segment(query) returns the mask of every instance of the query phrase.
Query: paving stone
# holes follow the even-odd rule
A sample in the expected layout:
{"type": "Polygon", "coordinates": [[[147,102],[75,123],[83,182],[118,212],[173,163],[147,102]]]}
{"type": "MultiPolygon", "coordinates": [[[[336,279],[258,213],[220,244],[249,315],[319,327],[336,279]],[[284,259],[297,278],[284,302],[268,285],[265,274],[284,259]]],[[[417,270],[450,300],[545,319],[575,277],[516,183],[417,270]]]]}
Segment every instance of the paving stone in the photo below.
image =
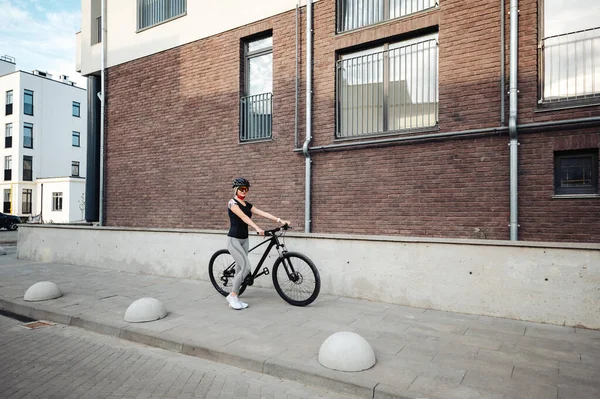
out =
{"type": "Polygon", "coordinates": [[[469,386],[475,388],[493,391],[501,392],[511,398],[534,399],[539,399],[556,398],[558,394],[558,388],[555,386],[548,386],[535,384],[530,381],[523,381],[496,376],[492,376],[475,371],[469,371],[461,383],[461,385],[469,386]]]}
{"type": "Polygon", "coordinates": [[[420,397],[430,399],[506,399],[505,395],[497,391],[477,388],[468,386],[461,384],[448,384],[431,377],[420,376],[412,383],[408,391],[413,394],[415,398],[420,397]]]}

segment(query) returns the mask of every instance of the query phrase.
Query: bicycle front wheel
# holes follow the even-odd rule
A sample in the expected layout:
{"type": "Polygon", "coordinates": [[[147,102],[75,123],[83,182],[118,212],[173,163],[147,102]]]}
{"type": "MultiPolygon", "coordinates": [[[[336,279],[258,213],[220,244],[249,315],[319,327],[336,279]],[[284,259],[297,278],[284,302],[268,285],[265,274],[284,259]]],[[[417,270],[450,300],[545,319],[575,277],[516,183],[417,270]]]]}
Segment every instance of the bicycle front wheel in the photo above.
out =
{"type": "MultiPolygon", "coordinates": [[[[211,258],[209,264],[209,274],[211,282],[217,291],[224,296],[228,296],[233,287],[233,279],[236,272],[234,259],[227,249],[223,249],[216,252],[211,258]]],[[[238,293],[239,296],[245,291],[246,285],[242,284],[238,293]]]]}
{"type": "Polygon", "coordinates": [[[313,302],[318,296],[320,289],[320,275],[315,265],[309,258],[302,254],[293,252],[287,252],[275,262],[272,273],[274,286],[279,295],[287,302],[296,306],[306,306],[313,302]]]}

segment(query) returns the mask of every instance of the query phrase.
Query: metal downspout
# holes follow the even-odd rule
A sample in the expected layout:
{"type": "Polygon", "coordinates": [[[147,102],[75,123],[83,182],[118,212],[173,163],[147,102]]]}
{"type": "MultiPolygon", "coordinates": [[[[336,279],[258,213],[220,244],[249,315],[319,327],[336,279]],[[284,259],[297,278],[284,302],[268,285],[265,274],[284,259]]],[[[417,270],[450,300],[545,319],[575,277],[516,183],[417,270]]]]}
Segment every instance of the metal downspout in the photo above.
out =
{"type": "Polygon", "coordinates": [[[311,229],[311,158],[308,150],[312,137],[312,115],[311,111],[312,107],[312,0],[307,0],[306,45],[306,53],[307,57],[306,64],[306,137],[303,146],[303,152],[305,156],[305,233],[310,233],[311,229]]]}
{"type": "Polygon", "coordinates": [[[518,0],[510,0],[510,66],[509,109],[510,165],[510,241],[518,241],[518,151],[517,116],[517,98],[518,92],[517,88],[518,50],[518,0]]]}
{"type": "Polygon", "coordinates": [[[100,188],[99,197],[99,226],[104,226],[104,136],[105,114],[105,86],[106,88],[105,79],[106,60],[107,44],[107,20],[106,15],[107,7],[106,0],[102,0],[102,41],[101,64],[101,92],[100,99],[101,103],[100,118],[100,145],[99,184],[100,188]]]}

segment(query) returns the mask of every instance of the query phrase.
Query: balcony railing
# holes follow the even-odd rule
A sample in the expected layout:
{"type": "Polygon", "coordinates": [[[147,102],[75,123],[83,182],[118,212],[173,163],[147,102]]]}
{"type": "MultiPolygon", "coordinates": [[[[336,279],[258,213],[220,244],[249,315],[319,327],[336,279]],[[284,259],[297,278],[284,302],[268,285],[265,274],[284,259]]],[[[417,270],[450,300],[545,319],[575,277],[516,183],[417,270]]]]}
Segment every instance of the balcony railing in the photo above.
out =
{"type": "Polygon", "coordinates": [[[272,136],[272,93],[264,93],[240,98],[240,141],[244,142],[248,141],[270,139],[272,136]]]}
{"type": "Polygon", "coordinates": [[[539,103],[547,103],[594,98],[600,98],[600,27],[589,29],[544,38],[538,46],[539,50],[540,97],[539,103]]]}
{"type": "Polygon", "coordinates": [[[421,129],[436,126],[438,121],[438,47],[436,38],[390,49],[386,51],[363,55],[338,61],[337,70],[337,137],[342,138],[373,134],[400,132],[411,129],[421,129]]]}
{"type": "Polygon", "coordinates": [[[421,11],[437,6],[439,0],[337,0],[337,32],[343,32],[412,14],[421,11]]]}

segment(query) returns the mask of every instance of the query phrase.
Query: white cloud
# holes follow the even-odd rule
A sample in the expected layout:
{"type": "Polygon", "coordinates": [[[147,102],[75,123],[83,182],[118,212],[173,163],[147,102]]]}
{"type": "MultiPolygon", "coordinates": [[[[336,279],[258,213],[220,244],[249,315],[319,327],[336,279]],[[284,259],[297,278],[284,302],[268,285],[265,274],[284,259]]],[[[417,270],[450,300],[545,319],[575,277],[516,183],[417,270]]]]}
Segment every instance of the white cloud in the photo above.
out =
{"type": "Polygon", "coordinates": [[[0,54],[5,54],[16,58],[17,69],[28,71],[36,69],[49,72],[55,76],[66,75],[80,87],[86,87],[85,79],[75,71],[76,44],[75,33],[79,30],[81,17],[80,9],[66,10],[57,9],[53,1],[40,2],[36,0],[0,0],[0,54]]]}

